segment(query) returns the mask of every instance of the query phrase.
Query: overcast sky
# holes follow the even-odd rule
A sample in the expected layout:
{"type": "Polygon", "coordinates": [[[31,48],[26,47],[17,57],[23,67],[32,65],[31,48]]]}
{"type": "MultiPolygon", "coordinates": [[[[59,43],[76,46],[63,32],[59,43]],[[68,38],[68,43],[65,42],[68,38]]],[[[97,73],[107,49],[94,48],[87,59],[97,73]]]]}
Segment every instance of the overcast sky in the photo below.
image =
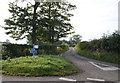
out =
{"type": "MultiPolygon", "coordinates": [[[[74,34],[80,34],[82,36],[82,40],[85,41],[89,41],[91,39],[99,39],[103,34],[104,33],[111,33],[115,31],[116,30],[118,30],[118,3],[120,0],[69,0],[71,3],[76,5],[77,7],[78,8],[70,13],[73,13],[74,15],[75,16],[71,17],[71,23],[73,26],[76,33],[74,34]]],[[[9,18],[11,14],[8,11],[8,4],[9,2],[13,2],[15,0],[5,0],[0,2],[0,25],[4,26],[4,19],[9,18]]],[[[20,41],[15,41],[15,40],[10,38],[9,36],[5,34],[5,30],[0,27],[0,41],[4,42],[7,38],[8,40],[9,38],[10,42],[15,43],[22,43],[20,44],[26,43],[26,41],[25,39],[20,41]]],[[[69,38],[70,37],[66,38],[68,40],[69,38]]]]}

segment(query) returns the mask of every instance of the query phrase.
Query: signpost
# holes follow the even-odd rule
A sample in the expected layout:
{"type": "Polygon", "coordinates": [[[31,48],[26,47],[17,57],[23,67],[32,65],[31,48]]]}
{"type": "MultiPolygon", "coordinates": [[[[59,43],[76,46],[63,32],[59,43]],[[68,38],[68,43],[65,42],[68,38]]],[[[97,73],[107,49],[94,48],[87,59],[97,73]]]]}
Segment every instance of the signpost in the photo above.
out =
{"type": "Polygon", "coordinates": [[[36,48],[37,50],[39,46],[37,45],[33,45],[33,49],[32,47],[30,53],[33,53],[33,57],[35,53],[36,53],[38,52],[34,49],[36,48]]]}
{"type": "Polygon", "coordinates": [[[33,53],[33,57],[36,52],[37,54],[37,51],[33,48],[32,47],[30,53],[33,53]]]}
{"type": "Polygon", "coordinates": [[[37,45],[35,45],[32,47],[38,49],[39,46],[37,45]]]}

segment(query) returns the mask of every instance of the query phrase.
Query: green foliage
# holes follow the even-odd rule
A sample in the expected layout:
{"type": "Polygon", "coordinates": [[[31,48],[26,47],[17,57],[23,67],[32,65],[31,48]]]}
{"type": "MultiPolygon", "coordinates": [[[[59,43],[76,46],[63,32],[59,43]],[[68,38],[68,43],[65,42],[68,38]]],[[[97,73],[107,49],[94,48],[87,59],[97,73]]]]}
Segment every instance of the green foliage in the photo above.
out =
{"type": "Polygon", "coordinates": [[[43,4],[39,6],[42,8],[42,11],[40,11],[43,17],[44,17],[46,18],[42,18],[42,20],[45,24],[45,26],[43,26],[46,30],[46,32],[44,33],[47,33],[42,35],[47,39],[48,42],[53,43],[58,41],[59,39],[60,38],[65,37],[69,34],[71,34],[74,32],[72,31],[71,33],[71,31],[73,28],[73,26],[69,23],[71,15],[72,17],[73,15],[69,13],[68,12],[68,11],[73,10],[77,7],[75,5],[71,5],[71,4],[67,2],[68,3],[63,2],[59,3],[58,2],[54,3],[55,2],[51,3],[45,2],[47,3],[43,3],[43,4]]]}
{"type": "Polygon", "coordinates": [[[11,59],[8,60],[10,61],[6,60],[2,60],[2,73],[4,74],[11,75],[15,75],[30,76],[63,76],[68,75],[79,72],[79,69],[75,67],[75,66],[71,64],[64,58],[60,56],[50,55],[41,55],[32,57],[30,56],[26,57],[22,57],[11,59]]]}
{"type": "Polygon", "coordinates": [[[70,17],[74,15],[72,14],[70,14],[69,11],[72,10],[76,9],[76,6],[71,4],[67,2],[66,3],[64,2],[59,3],[57,2],[52,2],[48,3],[48,2],[43,3],[35,2],[35,4],[34,5],[27,2],[27,5],[24,7],[22,7],[15,3],[10,3],[9,6],[9,11],[12,15],[9,19],[5,19],[5,21],[6,25],[8,26],[3,28],[8,31],[5,33],[11,35],[9,36],[17,40],[26,38],[30,41],[31,39],[32,44],[34,44],[39,40],[48,42],[53,44],[53,43],[58,41],[60,39],[58,38],[67,37],[68,34],[72,34],[73,32],[73,27],[70,23],[70,17]]]}
{"type": "Polygon", "coordinates": [[[63,42],[67,44],[68,44],[69,47],[74,47],[73,42],[65,40],[60,40],[54,44],[57,46],[60,46],[63,42]]]}
{"type": "Polygon", "coordinates": [[[104,50],[109,51],[113,51],[119,53],[120,53],[120,35],[117,31],[115,32],[111,35],[106,36],[108,35],[104,36],[103,36],[101,45],[104,50]]]}
{"type": "Polygon", "coordinates": [[[25,56],[31,55],[30,52],[32,46],[27,45],[23,44],[25,45],[19,44],[12,44],[8,43],[10,44],[3,44],[2,46],[6,47],[3,49],[2,50],[2,57],[3,59],[7,59],[8,57],[12,58],[16,57],[25,56]]]}
{"type": "Polygon", "coordinates": [[[59,46],[63,49],[67,49],[67,51],[69,47],[67,43],[64,42],[59,46]]]}
{"type": "Polygon", "coordinates": [[[72,35],[74,36],[70,37],[70,41],[74,43],[72,44],[76,44],[75,45],[79,42],[81,41],[82,35],[81,37],[78,33],[77,35],[72,35]]]}
{"type": "Polygon", "coordinates": [[[83,42],[78,42],[78,43],[75,48],[78,48],[83,50],[84,49],[88,49],[89,47],[88,42],[86,41],[81,41],[83,42]]]}
{"type": "Polygon", "coordinates": [[[78,45],[83,51],[85,49],[93,51],[100,50],[101,48],[101,39],[97,40],[98,39],[95,39],[89,42],[85,41],[83,41],[78,43],[78,45]]]}
{"type": "Polygon", "coordinates": [[[120,64],[120,55],[116,53],[112,52],[100,51],[96,51],[84,50],[86,49],[82,50],[76,47],[75,50],[76,48],[77,53],[78,53],[83,56],[97,60],[107,62],[118,64],[120,64]]]}
{"type": "MultiPolygon", "coordinates": [[[[7,43],[9,44],[4,44],[2,45],[6,48],[4,49],[2,49],[2,56],[3,54],[2,59],[6,59],[10,57],[11,58],[19,57],[24,56],[32,56],[31,52],[30,54],[31,48],[33,48],[33,46],[29,45],[27,45],[23,44],[25,45],[19,44],[15,44],[7,43]]],[[[37,54],[50,54],[57,55],[61,53],[63,53],[69,49],[67,44],[66,43],[62,43],[61,45],[57,47],[56,45],[51,44],[47,44],[39,45],[39,47],[40,48],[36,49],[37,50],[37,54]]]]}
{"type": "Polygon", "coordinates": [[[76,46],[75,48],[78,53],[84,56],[98,60],[109,62],[113,63],[120,64],[120,36],[118,32],[115,32],[111,35],[107,36],[103,36],[103,38],[97,40],[97,39],[92,40],[88,42],[87,41],[79,42],[76,46]]]}
{"type": "Polygon", "coordinates": [[[87,49],[88,50],[95,51],[100,50],[104,50],[110,52],[115,52],[120,53],[120,35],[117,33],[119,32],[115,32],[111,35],[106,36],[108,35],[104,36],[102,37],[104,38],[99,39],[95,39],[88,42],[86,41],[78,42],[80,43],[77,43],[81,45],[78,45],[82,50],[87,49]]]}
{"type": "MultiPolygon", "coordinates": [[[[31,52],[30,54],[31,48],[33,48],[33,46],[28,45],[16,44],[12,44],[8,43],[10,44],[6,44],[2,45],[5,46],[5,50],[4,48],[2,54],[3,56],[2,57],[3,59],[7,59],[8,57],[13,58],[23,56],[32,56],[31,52]]],[[[37,50],[37,54],[58,54],[56,53],[57,47],[55,45],[49,44],[45,44],[38,47],[40,48],[35,50],[37,50]]]]}
{"type": "Polygon", "coordinates": [[[50,44],[42,44],[44,45],[40,45],[38,50],[38,54],[52,54],[56,55],[57,53],[56,52],[57,48],[56,45],[50,44]]]}
{"type": "Polygon", "coordinates": [[[58,54],[63,53],[69,49],[69,47],[67,43],[63,42],[58,48],[57,46],[57,52],[58,54]]]}

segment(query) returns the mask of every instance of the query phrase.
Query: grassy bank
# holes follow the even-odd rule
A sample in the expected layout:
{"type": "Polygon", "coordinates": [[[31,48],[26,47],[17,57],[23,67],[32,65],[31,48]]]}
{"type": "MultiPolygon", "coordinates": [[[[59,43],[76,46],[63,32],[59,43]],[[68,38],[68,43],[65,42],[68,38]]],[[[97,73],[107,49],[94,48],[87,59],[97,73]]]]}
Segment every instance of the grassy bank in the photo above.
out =
{"type": "Polygon", "coordinates": [[[2,73],[4,74],[11,75],[15,75],[30,76],[61,76],[68,75],[79,72],[79,69],[77,68],[73,65],[68,62],[65,58],[61,56],[49,55],[37,55],[33,57],[31,56],[25,57],[21,57],[12,59],[2,60],[2,73]]]}
{"type": "Polygon", "coordinates": [[[83,50],[79,49],[81,48],[76,47],[75,48],[77,52],[78,53],[83,56],[93,59],[101,61],[108,62],[116,64],[120,64],[120,54],[119,54],[112,52],[101,51],[97,51],[83,50]]]}

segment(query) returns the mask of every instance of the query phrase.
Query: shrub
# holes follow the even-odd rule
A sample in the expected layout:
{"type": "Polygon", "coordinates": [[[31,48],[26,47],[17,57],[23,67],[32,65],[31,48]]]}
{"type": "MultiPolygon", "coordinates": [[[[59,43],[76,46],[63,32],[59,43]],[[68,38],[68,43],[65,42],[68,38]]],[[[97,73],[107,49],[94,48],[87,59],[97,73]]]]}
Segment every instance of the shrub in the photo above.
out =
{"type": "MultiPolygon", "coordinates": [[[[23,56],[32,56],[31,52],[30,54],[31,48],[33,48],[33,46],[27,45],[23,44],[25,45],[19,44],[12,44],[8,43],[10,44],[3,44],[4,47],[7,47],[1,51],[3,51],[2,55],[4,56],[1,58],[6,59],[9,57],[12,58],[23,56]]],[[[64,43],[63,42],[60,46],[61,50],[58,48],[57,50],[57,46],[52,44],[44,44],[38,47],[40,48],[36,49],[37,51],[37,55],[40,54],[46,54],[50,55],[51,54],[56,55],[60,53],[62,53],[68,50],[69,49],[68,44],[64,43]]]]}
{"type": "Polygon", "coordinates": [[[6,48],[4,50],[3,48],[2,56],[3,54],[2,58],[5,59],[9,58],[8,57],[12,58],[17,57],[28,55],[29,55],[31,54],[27,52],[30,50],[31,46],[23,44],[24,45],[20,44],[12,44],[8,43],[10,44],[4,44],[2,45],[6,48]]]}
{"type": "Polygon", "coordinates": [[[39,45],[38,54],[39,54],[43,53],[44,54],[56,54],[57,46],[52,44],[45,44],[40,46],[39,45]],[[40,52],[41,53],[39,53],[39,52],[40,52]]]}
{"type": "Polygon", "coordinates": [[[107,62],[118,64],[120,64],[120,54],[113,52],[108,52],[104,50],[95,50],[95,51],[87,49],[81,49],[81,42],[79,42],[76,46],[75,48],[77,52],[78,53],[83,56],[94,59],[107,62]]]}
{"type": "Polygon", "coordinates": [[[120,53],[120,34],[117,32],[115,32],[111,35],[106,36],[108,35],[104,36],[103,35],[101,46],[102,44],[102,48],[109,52],[111,51],[114,52],[120,53]]]}
{"type": "MultiPolygon", "coordinates": [[[[33,46],[27,45],[23,44],[25,45],[19,44],[12,44],[8,43],[10,44],[4,44],[2,45],[6,48],[2,50],[2,53],[3,57],[1,58],[6,59],[9,57],[12,58],[23,56],[32,56],[31,52],[30,54],[31,48],[33,48],[33,46]]],[[[56,54],[57,47],[55,45],[49,44],[46,44],[39,46],[39,48],[35,50],[37,50],[37,54],[56,54]]]]}
{"type": "Polygon", "coordinates": [[[92,58],[98,60],[109,62],[113,63],[120,64],[120,34],[117,32],[112,33],[114,34],[109,35],[105,35],[100,39],[95,39],[88,42],[87,41],[79,42],[76,46],[75,48],[78,53],[89,58],[92,58]]]}

